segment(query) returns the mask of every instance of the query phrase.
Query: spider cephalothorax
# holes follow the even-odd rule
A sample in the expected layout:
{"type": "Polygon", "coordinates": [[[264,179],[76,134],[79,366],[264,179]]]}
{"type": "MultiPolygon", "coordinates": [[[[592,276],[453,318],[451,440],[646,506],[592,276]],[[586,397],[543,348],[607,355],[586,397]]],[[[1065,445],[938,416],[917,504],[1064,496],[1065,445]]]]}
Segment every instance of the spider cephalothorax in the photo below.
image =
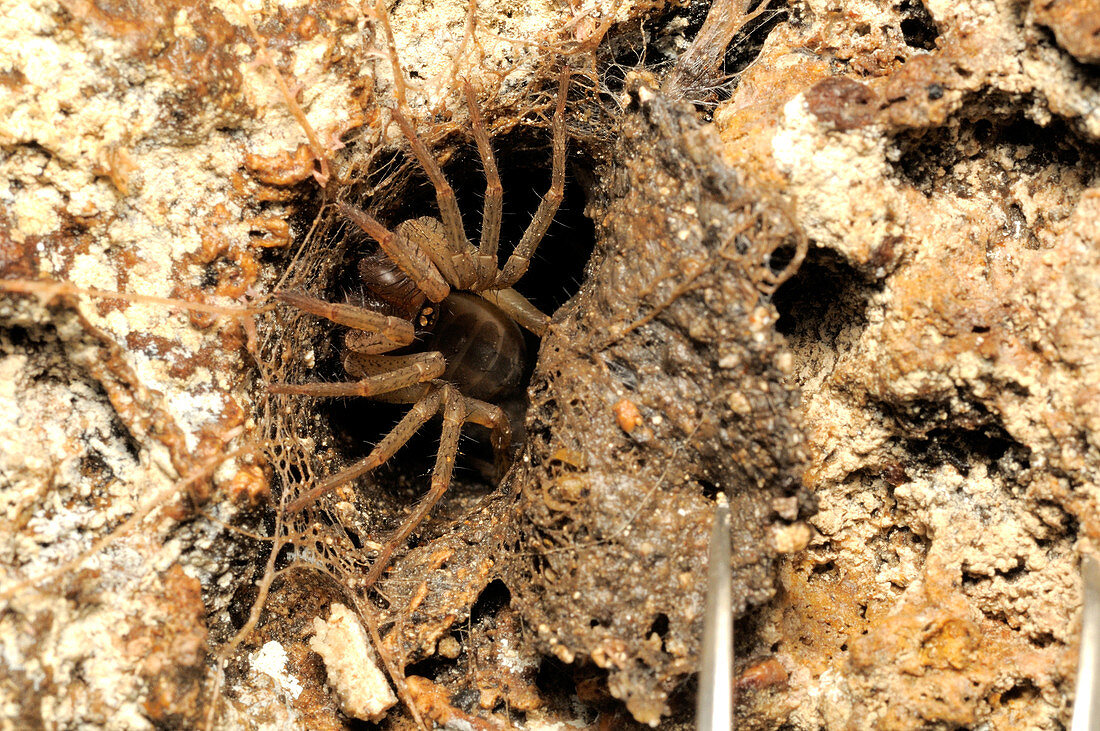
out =
{"type": "Polygon", "coordinates": [[[374,305],[333,303],[299,292],[281,292],[275,297],[306,312],[350,328],[345,338],[344,370],[357,381],[341,383],[271,384],[270,392],[318,397],[361,396],[414,406],[365,458],[297,497],[287,508],[299,511],[330,490],[382,465],[429,419],[442,412],[443,428],[428,495],[384,545],[364,582],[367,587],[377,580],[393,553],[424,518],[449,486],[462,425],[468,421],[489,427],[499,459],[507,459],[512,434],[506,415],[492,401],[518,385],[523,369],[523,339],[516,324],[542,336],[550,319],[512,288],[527,270],[532,254],[545,235],[563,198],[566,144],[564,109],[570,70],[561,73],[553,123],[553,155],[551,185],[528,226],[502,268],[498,268],[502,188],[489,139],[469,85],[465,89],[473,133],[487,178],[480,242],[476,248],[467,238],[453,190],[435,159],[399,108],[390,110],[434,187],[440,218],[423,217],[400,222],[391,231],[361,209],[345,202],[335,204],[340,213],[377,242],[380,251],[359,261],[359,273],[374,305]],[[427,333],[417,348],[418,333],[427,333]]]}

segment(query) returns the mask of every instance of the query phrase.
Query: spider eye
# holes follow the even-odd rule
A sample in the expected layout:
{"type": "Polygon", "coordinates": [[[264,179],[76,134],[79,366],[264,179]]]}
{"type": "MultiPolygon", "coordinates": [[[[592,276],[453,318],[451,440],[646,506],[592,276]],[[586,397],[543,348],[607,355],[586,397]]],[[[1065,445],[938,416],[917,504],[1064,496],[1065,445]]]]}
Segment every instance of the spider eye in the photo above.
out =
{"type": "Polygon", "coordinates": [[[430,330],[435,327],[435,322],[439,313],[436,308],[432,306],[425,306],[420,312],[417,318],[418,326],[421,330],[430,330]]]}

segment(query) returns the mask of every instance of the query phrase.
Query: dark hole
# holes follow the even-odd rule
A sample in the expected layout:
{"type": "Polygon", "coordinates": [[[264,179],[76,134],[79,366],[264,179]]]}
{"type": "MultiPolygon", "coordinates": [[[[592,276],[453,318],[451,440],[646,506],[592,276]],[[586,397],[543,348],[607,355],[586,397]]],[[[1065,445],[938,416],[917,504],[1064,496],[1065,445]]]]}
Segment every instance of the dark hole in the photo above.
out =
{"type": "Polygon", "coordinates": [[[962,572],[962,585],[968,588],[975,587],[983,581],[987,581],[988,577],[982,575],[976,574],[964,569],[962,572]]]}
{"type": "Polygon", "coordinates": [[[476,624],[483,618],[494,616],[504,607],[508,605],[511,599],[510,592],[501,579],[494,579],[484,588],[471,609],[470,622],[476,624]]]}
{"type": "Polygon", "coordinates": [[[997,569],[996,573],[1003,577],[1007,581],[1012,581],[1024,575],[1026,571],[1026,567],[1023,560],[1019,560],[1016,566],[1011,569],[1003,571],[997,569]]]}
{"type": "Polygon", "coordinates": [[[974,137],[979,141],[987,144],[991,139],[994,133],[994,126],[992,121],[987,119],[979,119],[974,123],[973,130],[974,137]]]}
{"type": "Polygon", "coordinates": [[[655,633],[663,639],[666,637],[669,630],[669,619],[667,615],[663,613],[659,613],[652,622],[648,632],[647,631],[647,636],[651,635],[655,633]]]}
{"type": "MultiPolygon", "coordinates": [[[[567,159],[567,176],[563,201],[516,289],[546,314],[552,314],[578,290],[596,237],[593,224],[584,215],[585,195],[567,159]]],[[[523,235],[550,185],[552,162],[551,142],[549,132],[521,128],[491,141],[504,190],[498,256],[503,264],[523,235]]],[[[336,448],[346,464],[362,458],[407,414],[411,404],[389,405],[370,398],[316,399],[306,407],[321,409],[323,419],[332,425],[336,448]]],[[[499,476],[487,428],[467,423],[462,429],[462,439],[450,489],[432,515],[438,527],[458,517],[476,496],[495,484],[499,476]]],[[[425,492],[440,440],[440,420],[438,415],[422,427],[394,456],[372,473],[370,481],[381,483],[384,502],[392,496],[400,503],[418,499],[425,492]]],[[[485,189],[484,165],[472,140],[464,140],[443,171],[455,193],[469,241],[476,248],[480,241],[485,189]]],[[[399,222],[423,216],[439,218],[434,189],[418,165],[412,164],[408,173],[394,176],[395,184],[406,186],[394,196],[400,206],[377,213],[380,222],[392,230],[399,222]]],[[[327,296],[337,301],[364,289],[357,270],[360,258],[378,250],[374,241],[340,221],[349,238],[348,253],[327,296]]],[[[527,354],[525,377],[512,393],[498,402],[512,426],[514,449],[522,444],[527,385],[539,348],[539,339],[523,330],[527,354]]],[[[347,329],[333,326],[328,346],[317,349],[318,363],[306,380],[339,382],[351,380],[343,368],[343,337],[347,329]]],[[[414,344],[409,352],[426,352],[425,346],[414,344]]],[[[395,514],[399,511],[383,507],[383,513],[395,514]]]]}
{"type": "Polygon", "coordinates": [[[909,46],[925,50],[936,50],[935,40],[938,36],[938,32],[932,24],[924,22],[917,18],[909,18],[902,21],[900,25],[904,39],[909,46]]]}
{"type": "Polygon", "coordinates": [[[535,685],[545,697],[573,697],[576,693],[576,687],[571,666],[564,664],[554,656],[545,656],[540,664],[536,677],[535,685]]]}
{"type": "Polygon", "coordinates": [[[28,329],[20,326],[10,325],[5,328],[5,333],[12,346],[19,348],[27,347],[32,341],[28,329]]]}
{"type": "Polygon", "coordinates": [[[939,37],[939,33],[931,16],[920,0],[907,0],[901,5],[901,10],[910,16],[901,21],[900,26],[904,40],[910,47],[925,50],[935,50],[936,46],[935,40],[939,37]]]}
{"type": "Polygon", "coordinates": [[[1069,167],[1075,167],[1082,159],[1078,148],[1066,143],[1073,140],[1073,134],[1059,121],[1052,121],[1046,126],[1041,126],[1023,116],[1011,118],[1003,128],[1001,136],[1007,143],[1023,147],[1032,147],[1032,152],[1028,158],[1040,163],[1056,163],[1069,167]]]}
{"type": "Polygon", "coordinates": [[[287,566],[293,561],[295,554],[295,547],[292,543],[288,542],[281,546],[280,550],[276,558],[275,564],[277,568],[281,568],[287,566]]]}
{"type": "Polygon", "coordinates": [[[1003,705],[1011,703],[1018,700],[1028,700],[1037,698],[1039,691],[1032,680],[1024,678],[1019,680],[1010,688],[1001,695],[1001,704],[1003,705]]]}
{"type": "Polygon", "coordinates": [[[796,248],[792,245],[785,245],[778,248],[768,256],[767,264],[772,274],[776,276],[782,273],[788,267],[794,256],[796,248]]]}
{"type": "Polygon", "coordinates": [[[449,659],[437,654],[406,666],[405,671],[406,676],[410,675],[414,675],[431,679],[437,678],[445,673],[454,666],[455,660],[449,659]]]}
{"type": "MultiPolygon", "coordinates": [[[[851,326],[862,327],[866,324],[865,312],[872,285],[857,271],[832,250],[815,247],[809,253],[797,273],[785,282],[773,295],[773,302],[779,313],[776,329],[789,339],[792,347],[796,352],[822,344],[832,347],[843,331],[851,326]]],[[[777,258],[782,252],[773,255],[773,266],[782,266],[784,262],[777,258]]]]}
{"type": "MultiPolygon", "coordinates": [[[[895,137],[901,155],[893,165],[902,177],[927,195],[939,190],[955,191],[959,196],[968,194],[970,184],[966,179],[966,173],[956,175],[955,168],[962,160],[972,156],[973,143],[986,150],[1007,146],[1016,148],[1005,152],[1026,166],[1055,164],[1067,167],[1080,167],[1082,155],[1075,132],[1056,119],[1043,127],[1019,114],[994,115],[987,118],[960,118],[957,125],[945,125],[936,129],[904,132],[895,137]]],[[[1018,108],[1020,102],[993,93],[982,96],[980,106],[974,103],[974,109],[993,110],[1018,108]]],[[[1022,237],[1026,244],[1032,233],[1022,215],[1015,216],[1009,211],[1011,230],[1006,232],[1011,236],[1022,237]]]]}
{"type": "Polygon", "coordinates": [[[211,265],[207,265],[202,270],[200,278],[199,286],[204,289],[211,289],[217,285],[218,281],[218,272],[215,266],[211,265]]]}
{"type": "MultiPolygon", "coordinates": [[[[986,463],[991,470],[1013,475],[1027,469],[1030,464],[1030,449],[1013,439],[999,424],[989,423],[968,428],[962,424],[954,428],[947,427],[929,429],[923,437],[903,440],[904,448],[920,462],[929,465],[951,464],[964,476],[968,474],[971,465],[978,461],[986,463]]],[[[929,414],[922,418],[920,409],[900,417],[904,428],[919,431],[937,416],[929,414]]],[[[993,417],[976,415],[973,420],[993,417]]]]}
{"type": "MultiPolygon", "coordinates": [[[[750,65],[759,55],[765,41],[772,30],[788,18],[789,12],[786,8],[780,6],[770,10],[766,10],[743,27],[732,40],[724,58],[724,72],[729,75],[738,74],[750,65]]],[[[759,8],[762,2],[754,1],[750,6],[753,11],[759,8]]],[[[728,98],[728,93],[721,98],[728,98]]]]}
{"type": "Polygon", "coordinates": [[[1046,648],[1055,643],[1055,639],[1054,636],[1048,633],[1042,633],[1030,639],[1032,644],[1040,648],[1046,648]]]}

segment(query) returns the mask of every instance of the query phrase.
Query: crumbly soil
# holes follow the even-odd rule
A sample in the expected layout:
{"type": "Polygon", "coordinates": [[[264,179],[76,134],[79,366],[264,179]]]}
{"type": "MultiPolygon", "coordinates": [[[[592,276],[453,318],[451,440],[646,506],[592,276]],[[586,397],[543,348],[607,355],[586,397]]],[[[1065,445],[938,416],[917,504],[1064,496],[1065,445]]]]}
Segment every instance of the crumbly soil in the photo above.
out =
{"type": "MultiPolygon", "coordinates": [[[[265,394],[265,381],[340,380],[338,332],[288,308],[248,311],[280,287],[340,298],[370,240],[349,231],[326,203],[352,199],[388,225],[434,211],[432,197],[388,117],[396,90],[380,24],[356,4],[165,1],[143,9],[92,0],[34,0],[0,13],[0,277],[74,285],[49,292],[4,284],[0,313],[0,720],[16,728],[344,728],[350,723],[308,638],[335,601],[355,609],[399,683],[384,728],[415,728],[414,716],[450,728],[691,727],[708,523],[719,489],[734,502],[739,729],[1059,729],[1069,724],[1076,661],[1080,558],[1100,536],[1100,430],[1099,22],[1094,6],[1072,0],[795,0],[763,14],[723,57],[728,72],[687,88],[663,82],[702,24],[707,4],[622,3],[604,28],[612,4],[481,3],[471,26],[466,2],[395,3],[389,9],[415,124],[451,176],[474,237],[483,183],[459,79],[472,83],[501,160],[520,230],[547,184],[554,77],[564,58],[577,69],[567,105],[571,149],[565,218],[588,216],[593,247],[576,295],[557,313],[532,374],[524,442],[513,470],[499,478],[475,430],[454,489],[376,588],[359,583],[377,548],[425,490],[437,425],[395,463],[291,516],[279,504],[358,457],[401,413],[372,402],[331,405],[265,394]],[[220,305],[220,312],[89,296],[87,288],[220,305]],[[246,11],[312,131],[310,140],[244,19],[246,11]]],[[[546,259],[578,258],[587,248],[553,232],[546,259]]]]}

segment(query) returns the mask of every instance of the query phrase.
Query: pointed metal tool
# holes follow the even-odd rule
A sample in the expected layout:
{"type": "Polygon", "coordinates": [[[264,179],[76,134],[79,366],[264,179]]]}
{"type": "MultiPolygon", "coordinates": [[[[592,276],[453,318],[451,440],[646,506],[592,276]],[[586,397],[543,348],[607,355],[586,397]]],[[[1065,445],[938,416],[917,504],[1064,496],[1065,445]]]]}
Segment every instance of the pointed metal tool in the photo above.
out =
{"type": "Polygon", "coordinates": [[[1082,593],[1083,607],[1081,626],[1079,662],[1076,682],[1074,706],[1071,731],[1094,731],[1100,728],[1100,561],[1090,555],[1085,555],[1082,560],[1081,568],[1083,583],[1082,593]]]}
{"type": "Polygon", "coordinates": [[[697,702],[697,728],[701,731],[730,731],[733,727],[733,700],[732,695],[733,643],[732,592],[730,537],[730,510],[724,494],[719,493],[710,542],[707,594],[697,702]]]}

